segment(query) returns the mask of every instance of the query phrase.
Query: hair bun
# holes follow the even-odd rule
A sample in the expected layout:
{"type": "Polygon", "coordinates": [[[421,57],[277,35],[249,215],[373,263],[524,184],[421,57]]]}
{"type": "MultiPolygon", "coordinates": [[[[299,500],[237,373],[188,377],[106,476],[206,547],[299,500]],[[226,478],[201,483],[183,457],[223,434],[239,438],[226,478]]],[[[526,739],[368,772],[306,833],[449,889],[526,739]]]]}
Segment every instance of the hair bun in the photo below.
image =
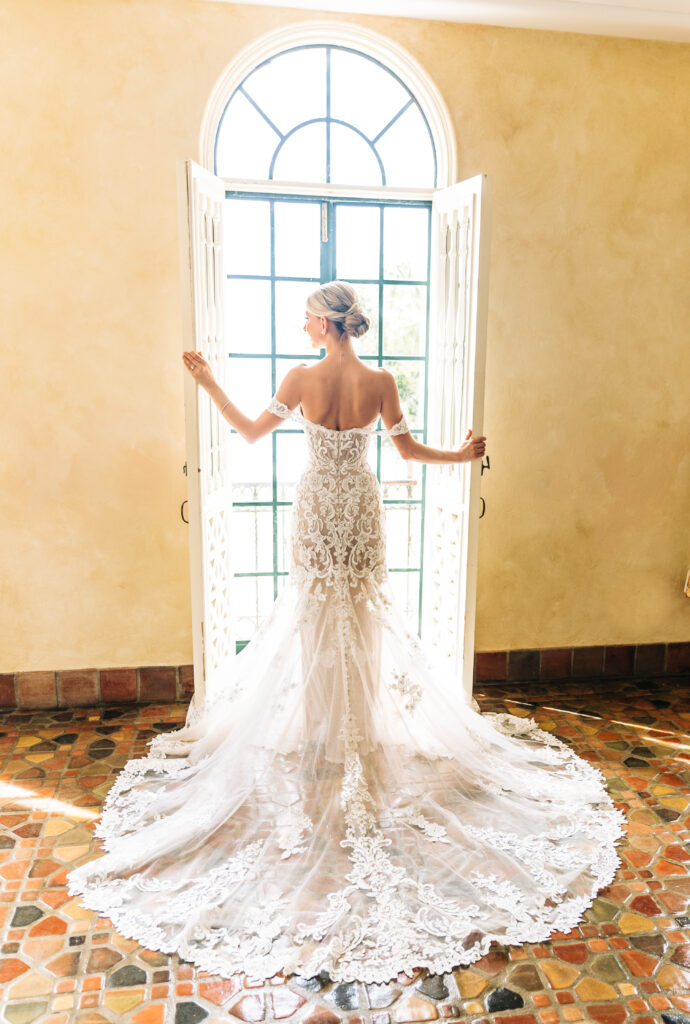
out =
{"type": "Polygon", "coordinates": [[[363,311],[359,303],[355,290],[349,283],[341,281],[333,281],[323,285],[309,296],[307,300],[307,308],[315,315],[325,317],[338,326],[341,332],[353,338],[357,338],[366,333],[370,326],[370,320],[363,311]]]}
{"type": "Polygon", "coordinates": [[[346,314],[342,324],[343,331],[353,338],[357,338],[363,335],[370,328],[370,320],[363,312],[358,302],[355,302],[350,308],[346,314]]]}

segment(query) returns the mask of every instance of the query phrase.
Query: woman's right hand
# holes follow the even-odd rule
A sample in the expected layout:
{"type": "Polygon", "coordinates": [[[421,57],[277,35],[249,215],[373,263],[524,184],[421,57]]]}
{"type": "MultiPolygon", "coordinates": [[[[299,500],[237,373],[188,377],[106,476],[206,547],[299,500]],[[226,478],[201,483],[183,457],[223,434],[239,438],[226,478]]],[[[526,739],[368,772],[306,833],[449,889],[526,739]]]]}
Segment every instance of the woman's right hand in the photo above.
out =
{"type": "Polygon", "coordinates": [[[457,450],[460,455],[459,462],[469,462],[484,456],[486,447],[486,437],[482,435],[472,439],[472,431],[468,428],[465,441],[457,450]]]}
{"type": "Polygon", "coordinates": [[[192,376],[203,388],[208,389],[215,381],[210,365],[202,355],[200,351],[197,352],[191,351],[184,351],[182,357],[185,366],[192,376]]]}

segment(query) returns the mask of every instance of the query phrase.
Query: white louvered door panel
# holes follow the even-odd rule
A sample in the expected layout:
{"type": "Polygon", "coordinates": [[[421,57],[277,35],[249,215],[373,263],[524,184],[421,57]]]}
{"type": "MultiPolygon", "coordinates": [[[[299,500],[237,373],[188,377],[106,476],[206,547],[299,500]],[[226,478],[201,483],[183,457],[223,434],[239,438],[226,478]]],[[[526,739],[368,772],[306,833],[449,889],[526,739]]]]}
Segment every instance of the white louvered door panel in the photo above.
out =
{"type": "MultiPolygon", "coordinates": [[[[185,370],[185,412],[195,685],[194,705],[199,708],[207,696],[207,682],[222,675],[222,668],[234,657],[235,645],[233,631],[231,537],[232,492],[229,462],[230,429],[207,394],[185,370]]],[[[178,164],[181,266],[184,327],[183,348],[201,352],[210,364],[217,382],[224,388],[227,362],[224,338],[223,279],[223,213],[225,198],[225,183],[190,159],[178,164]]]]}
{"type": "MultiPolygon", "coordinates": [[[[429,369],[428,443],[434,447],[459,448],[470,426],[475,437],[483,433],[484,376],[489,266],[489,181],[487,175],[479,175],[435,193],[432,210],[432,306],[429,369]]],[[[474,637],[481,466],[479,459],[469,464],[427,465],[422,638],[462,684],[469,701],[473,680],[474,637]]]]}

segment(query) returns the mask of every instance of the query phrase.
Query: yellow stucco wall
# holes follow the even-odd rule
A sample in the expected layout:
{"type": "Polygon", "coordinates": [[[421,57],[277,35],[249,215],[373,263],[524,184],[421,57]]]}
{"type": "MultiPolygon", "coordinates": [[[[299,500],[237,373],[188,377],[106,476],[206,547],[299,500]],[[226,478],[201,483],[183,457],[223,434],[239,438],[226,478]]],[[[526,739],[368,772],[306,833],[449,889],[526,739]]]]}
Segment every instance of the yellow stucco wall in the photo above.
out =
{"type": "MultiPolygon", "coordinates": [[[[689,639],[690,603],[680,592],[690,553],[688,519],[690,346],[688,336],[690,60],[683,44],[396,19],[343,18],[388,35],[403,46],[432,74],[455,120],[460,178],[482,171],[492,174],[494,195],[485,428],[493,467],[482,484],[488,510],[480,530],[477,650],[689,639]]],[[[239,49],[275,26],[314,18],[312,13],[183,0],[5,0],[0,118],[6,156],[2,163],[3,418],[4,456],[0,671],[185,663],[191,660],[187,532],[178,510],[186,494],[176,196],[176,160],[197,158],[201,118],[214,83],[239,49]]]]}

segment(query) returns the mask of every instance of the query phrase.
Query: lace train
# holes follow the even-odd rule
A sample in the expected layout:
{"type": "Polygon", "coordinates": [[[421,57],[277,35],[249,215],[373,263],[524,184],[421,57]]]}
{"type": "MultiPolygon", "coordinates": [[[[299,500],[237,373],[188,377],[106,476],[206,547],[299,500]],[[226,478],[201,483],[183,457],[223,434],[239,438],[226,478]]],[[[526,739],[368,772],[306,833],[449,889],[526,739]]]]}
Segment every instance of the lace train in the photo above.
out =
{"type": "MultiPolygon", "coordinates": [[[[385,521],[378,483],[365,458],[373,426],[336,432],[306,420],[273,397],[268,410],[303,422],[311,459],[297,486],[292,525],[292,564],[289,579],[261,629],[221,679],[208,681],[209,700],[203,708],[193,699],[183,729],[153,737],[149,756],[128,761],[109,792],[96,831],[107,853],[71,870],[67,886],[86,906],[108,916],[121,934],[225,976],[240,972],[263,979],[282,971],[310,976],[326,970],[334,981],[384,982],[417,966],[439,974],[481,958],[494,940],[507,945],[543,941],[555,930],[570,931],[601,888],[612,881],[620,862],[615,848],[626,820],[606,792],[604,775],[530,718],[479,713],[476,701],[464,705],[456,686],[410,630],[395,601],[385,566],[385,521]]],[[[404,417],[390,432],[407,431],[404,417]]]]}

